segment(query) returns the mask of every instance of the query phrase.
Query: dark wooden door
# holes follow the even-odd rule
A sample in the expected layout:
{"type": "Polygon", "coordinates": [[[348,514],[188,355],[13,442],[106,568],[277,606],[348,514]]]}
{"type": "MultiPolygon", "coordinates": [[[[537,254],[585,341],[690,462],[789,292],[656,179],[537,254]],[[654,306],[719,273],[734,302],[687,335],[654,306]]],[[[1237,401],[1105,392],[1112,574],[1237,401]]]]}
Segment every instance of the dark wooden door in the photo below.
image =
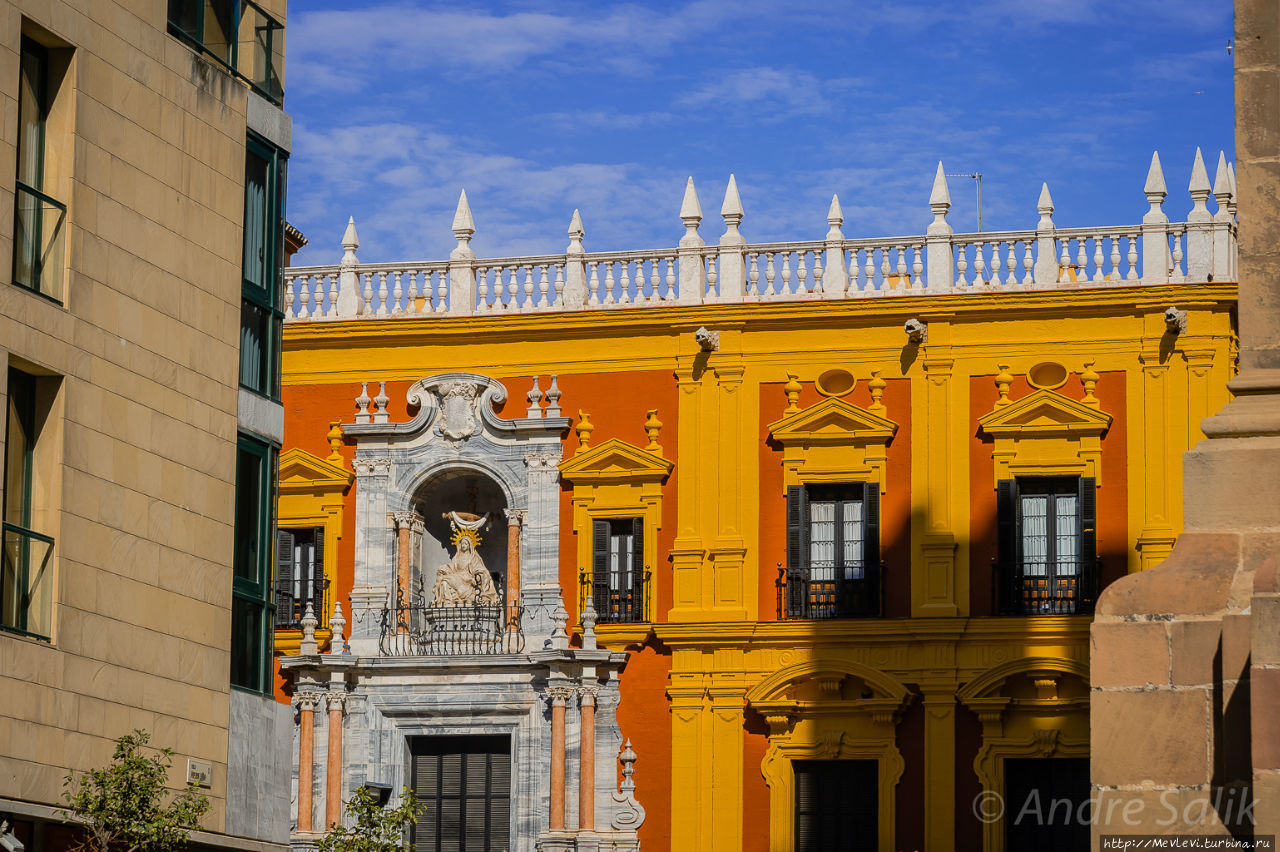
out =
{"type": "Polygon", "coordinates": [[[1089,812],[1085,804],[1090,796],[1089,763],[1087,758],[1005,759],[1005,805],[1006,851],[1016,852],[1087,852],[1090,848],[1089,812]]]}
{"type": "Polygon", "coordinates": [[[793,761],[795,780],[795,852],[858,852],[877,849],[878,843],[878,762],[874,760],[833,760],[829,761],[793,761]]]}
{"type": "Polygon", "coordinates": [[[413,756],[413,788],[418,800],[426,804],[426,812],[416,823],[413,833],[413,852],[506,852],[510,844],[510,736],[448,736],[415,738],[411,744],[413,756]]]}

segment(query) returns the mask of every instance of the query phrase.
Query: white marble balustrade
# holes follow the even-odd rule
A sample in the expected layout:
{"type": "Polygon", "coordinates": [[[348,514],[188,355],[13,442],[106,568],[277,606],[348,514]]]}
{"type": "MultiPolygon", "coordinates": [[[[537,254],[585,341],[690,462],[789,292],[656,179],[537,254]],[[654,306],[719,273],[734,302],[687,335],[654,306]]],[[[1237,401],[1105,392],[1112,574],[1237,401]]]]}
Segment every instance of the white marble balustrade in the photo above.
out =
{"type": "Polygon", "coordinates": [[[718,245],[707,245],[699,234],[701,209],[691,178],[679,214],[687,231],[676,248],[587,253],[581,245],[586,233],[576,210],[569,229],[570,245],[564,254],[490,259],[477,258],[468,246],[476,227],[463,193],[453,225],[458,246],[447,261],[360,264],[354,222],[349,223],[343,241],[344,254],[339,265],[288,268],[284,274],[285,321],[479,315],[717,303],[862,298],[1047,289],[1235,281],[1236,260],[1235,171],[1220,153],[1217,182],[1210,188],[1199,151],[1189,187],[1195,204],[1186,222],[1170,222],[1161,207],[1167,194],[1158,156],[1154,156],[1143,191],[1150,207],[1137,225],[1059,229],[1053,223],[1054,206],[1046,184],[1036,205],[1040,218],[1036,229],[956,234],[946,221],[951,199],[940,163],[929,204],[935,219],[923,235],[880,238],[845,238],[839,199],[831,199],[826,239],[771,243],[747,243],[738,230],[744,215],[733,176],[721,214],[727,227],[718,245]],[[1212,194],[1217,212],[1206,206],[1212,194]]]}

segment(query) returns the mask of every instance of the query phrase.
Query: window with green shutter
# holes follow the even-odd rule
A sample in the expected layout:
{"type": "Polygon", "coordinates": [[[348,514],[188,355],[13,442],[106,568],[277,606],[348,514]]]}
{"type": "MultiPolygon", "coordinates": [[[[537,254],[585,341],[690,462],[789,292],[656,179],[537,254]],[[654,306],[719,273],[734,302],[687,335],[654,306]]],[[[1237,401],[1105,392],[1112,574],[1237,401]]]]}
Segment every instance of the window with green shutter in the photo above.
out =
{"type": "Polygon", "coordinates": [[[231,685],[258,692],[270,692],[273,621],[272,615],[273,565],[273,540],[275,493],[276,448],[243,434],[239,437],[237,448],[231,647],[231,685]]]}
{"type": "Polygon", "coordinates": [[[286,156],[283,151],[250,134],[246,150],[240,366],[240,386],[274,400],[279,400],[280,353],[283,321],[282,279],[286,156]]]}
{"type": "Polygon", "coordinates": [[[816,619],[875,616],[882,613],[880,543],[880,491],[878,482],[824,485],[795,485],[787,488],[787,565],[784,579],[779,582],[779,618],[816,619]]]}

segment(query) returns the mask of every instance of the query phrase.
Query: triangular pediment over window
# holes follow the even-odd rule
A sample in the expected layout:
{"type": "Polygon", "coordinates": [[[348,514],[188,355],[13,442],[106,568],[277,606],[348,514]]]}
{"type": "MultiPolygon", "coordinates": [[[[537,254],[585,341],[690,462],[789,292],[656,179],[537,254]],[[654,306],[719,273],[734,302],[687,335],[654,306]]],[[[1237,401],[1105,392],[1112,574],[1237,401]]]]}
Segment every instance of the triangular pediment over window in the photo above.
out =
{"type": "Polygon", "coordinates": [[[993,437],[1011,437],[1017,435],[1101,435],[1110,425],[1112,417],[1098,409],[1049,390],[1038,390],[1005,406],[996,409],[979,420],[982,430],[993,437]]]}
{"type": "Polygon", "coordinates": [[[673,463],[656,454],[615,438],[561,461],[559,468],[562,479],[572,483],[620,480],[639,482],[664,480],[673,468],[673,463]]]}
{"type": "Polygon", "coordinates": [[[892,421],[838,398],[830,398],[782,418],[768,426],[772,437],[783,445],[796,444],[887,442],[897,432],[897,424],[892,421]]]}
{"type": "Polygon", "coordinates": [[[354,478],[354,474],[342,466],[313,455],[295,446],[279,455],[279,487],[281,491],[305,491],[328,492],[345,490],[354,478]]]}

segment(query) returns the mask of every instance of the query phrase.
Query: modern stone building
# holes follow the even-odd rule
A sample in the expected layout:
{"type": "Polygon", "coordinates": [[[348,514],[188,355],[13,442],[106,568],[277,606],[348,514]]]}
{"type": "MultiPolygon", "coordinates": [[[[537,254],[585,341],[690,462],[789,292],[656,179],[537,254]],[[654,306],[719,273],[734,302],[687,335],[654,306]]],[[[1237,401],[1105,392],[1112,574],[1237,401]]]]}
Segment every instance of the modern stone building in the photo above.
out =
{"type": "Polygon", "coordinates": [[[285,0],[3,0],[0,11],[0,382],[4,400],[3,567],[0,573],[0,813],[9,837],[36,851],[64,849],[71,837],[57,819],[64,776],[108,763],[114,739],[139,727],[176,752],[170,785],[176,789],[196,777],[213,805],[196,840],[200,846],[265,851],[287,842],[289,711],[270,698],[274,478],[283,422],[278,376],[285,163],[290,145],[290,120],[282,110],[285,0]]]}
{"type": "Polygon", "coordinates": [[[297,703],[295,846],[308,846],[354,788],[415,788],[431,809],[415,831],[417,849],[815,850],[832,848],[974,850],[1047,848],[1046,831],[1087,846],[1089,827],[1014,823],[1012,814],[973,810],[992,799],[1089,797],[1089,627],[1099,591],[1166,558],[1182,525],[1177,456],[1201,438],[1200,421],[1225,402],[1236,359],[1234,174],[1223,156],[1211,176],[1199,154],[1188,161],[1193,208],[1182,223],[1168,220],[1160,159],[1132,181],[1136,224],[1059,230],[1046,186],[1025,231],[956,235],[946,221],[951,199],[941,166],[920,236],[846,239],[839,202],[833,199],[821,240],[751,245],[740,231],[745,211],[731,179],[717,246],[701,238],[702,210],[691,180],[679,213],[685,232],[675,248],[588,254],[582,220],[574,213],[563,253],[481,260],[468,247],[476,227],[464,193],[452,227],[459,244],[446,261],[362,264],[352,222],[339,265],[288,270],[284,359],[286,442],[281,458],[281,594],[295,598],[278,634],[301,652],[282,658],[279,690],[297,703]]]}

